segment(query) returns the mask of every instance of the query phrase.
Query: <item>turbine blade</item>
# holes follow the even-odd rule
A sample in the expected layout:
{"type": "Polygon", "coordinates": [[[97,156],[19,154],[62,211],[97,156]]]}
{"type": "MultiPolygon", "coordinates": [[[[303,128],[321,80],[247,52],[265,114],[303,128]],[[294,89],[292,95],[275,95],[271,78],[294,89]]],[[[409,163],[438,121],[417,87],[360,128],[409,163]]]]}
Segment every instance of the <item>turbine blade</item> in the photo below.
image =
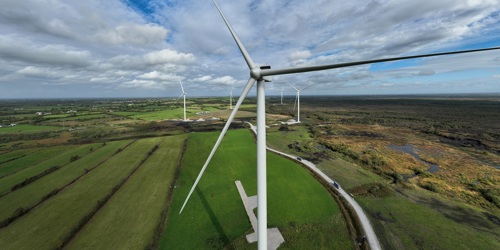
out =
{"type": "Polygon", "coordinates": [[[255,65],[252,59],[245,48],[234,30],[231,25],[228,21],[219,7],[215,0],[213,0],[213,2],[215,5],[220,14],[229,30],[230,31],[232,36],[237,44],[249,68],[250,69],[256,68],[255,67],[255,65]]]}
{"type": "Polygon", "coordinates": [[[183,87],[180,77],[179,76],[178,80],[182,90],[182,93],[185,95],[186,94],[183,87]]]}
{"type": "Polygon", "coordinates": [[[311,84],[311,85],[305,87],[299,90],[301,91],[313,86],[315,84],[311,84]]]}
{"type": "Polygon", "coordinates": [[[221,141],[224,137],[240,106],[243,101],[246,97],[255,82],[254,78],[250,78],[247,83],[242,93],[239,98],[237,103],[234,107],[221,133],[205,163],[201,170],[190,191],[179,213],[180,214],[183,210],[193,192],[197,185],[210,161],[217,149],[221,141]]]}
{"type": "Polygon", "coordinates": [[[174,106],[183,95],[182,93],[170,107],[171,108],[174,106]]]}
{"type": "Polygon", "coordinates": [[[346,63],[332,64],[316,66],[311,66],[291,68],[275,69],[267,69],[261,70],[261,76],[267,76],[289,74],[300,73],[305,72],[318,71],[337,68],[341,68],[369,64],[383,62],[403,60],[416,58],[420,58],[436,56],[466,53],[485,51],[492,50],[496,50],[500,49],[500,47],[493,47],[491,48],[485,48],[481,49],[467,50],[448,52],[428,54],[424,54],[411,56],[397,57],[391,58],[377,59],[364,61],[350,62],[346,63]]]}
{"type": "Polygon", "coordinates": [[[299,91],[299,89],[298,89],[289,82],[286,80],[285,80],[289,85],[297,91],[299,91]]]}

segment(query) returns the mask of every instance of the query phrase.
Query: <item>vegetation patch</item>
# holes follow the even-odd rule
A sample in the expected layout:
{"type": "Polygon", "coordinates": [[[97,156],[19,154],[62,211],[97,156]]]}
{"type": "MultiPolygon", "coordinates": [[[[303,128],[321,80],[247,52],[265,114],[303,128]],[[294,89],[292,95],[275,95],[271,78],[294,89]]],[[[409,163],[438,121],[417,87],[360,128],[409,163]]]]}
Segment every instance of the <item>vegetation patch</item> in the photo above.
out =
{"type": "Polygon", "coordinates": [[[377,197],[382,198],[391,196],[393,193],[392,189],[380,183],[370,183],[349,189],[349,192],[356,197],[359,196],[366,196],[377,197]]]}

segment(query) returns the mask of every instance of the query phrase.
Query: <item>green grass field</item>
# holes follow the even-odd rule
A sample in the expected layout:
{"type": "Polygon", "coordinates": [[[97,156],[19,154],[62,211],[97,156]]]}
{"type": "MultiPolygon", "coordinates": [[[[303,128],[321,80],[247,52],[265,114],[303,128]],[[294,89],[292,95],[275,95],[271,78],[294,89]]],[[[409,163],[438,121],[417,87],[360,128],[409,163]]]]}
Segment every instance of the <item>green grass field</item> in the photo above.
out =
{"type": "Polygon", "coordinates": [[[53,126],[47,126],[27,125],[16,125],[18,126],[8,127],[4,127],[0,128],[0,134],[5,133],[26,133],[43,132],[48,131],[61,130],[62,128],[61,127],[53,126]]]}
{"type": "Polygon", "coordinates": [[[30,155],[41,149],[38,148],[31,148],[27,149],[21,149],[9,151],[4,152],[0,154],[0,168],[7,163],[19,159],[28,155],[30,155]]]}
{"type": "MultiPolygon", "coordinates": [[[[68,147],[68,150],[61,148],[62,153],[58,154],[56,157],[52,157],[37,164],[32,165],[28,167],[22,169],[10,175],[3,177],[0,181],[0,194],[4,194],[10,191],[13,186],[23,181],[27,178],[34,176],[41,173],[50,168],[57,166],[61,167],[69,163],[72,156],[77,156],[81,157],[85,154],[89,153],[91,148],[97,149],[101,144],[88,144],[78,147],[74,148],[68,147]]],[[[21,158],[20,160],[26,161],[26,159],[21,158]]]]}
{"type": "Polygon", "coordinates": [[[93,168],[116,152],[118,148],[124,147],[124,146],[131,141],[119,141],[115,142],[110,142],[105,146],[96,150],[80,159],[71,163],[60,169],[44,177],[40,180],[30,184],[23,188],[19,189],[0,198],[0,221],[1,221],[13,215],[17,209],[22,208],[26,209],[32,207],[46,195],[56,189],[62,188],[69,183],[86,172],[88,170],[93,168]]]}
{"type": "MultiPolygon", "coordinates": [[[[31,166],[48,159],[54,157],[68,149],[74,148],[77,146],[53,146],[55,147],[40,148],[24,150],[18,150],[8,153],[0,155],[2,162],[12,159],[10,155],[16,155],[16,152],[21,152],[21,154],[25,156],[0,164],[0,178],[7,175],[31,166]]],[[[0,187],[2,182],[0,179],[0,187]]]]}
{"type": "MultiPolygon", "coordinates": [[[[256,243],[249,245],[245,240],[245,235],[251,232],[251,227],[234,182],[240,179],[249,197],[256,194],[256,147],[251,133],[247,129],[241,130],[229,131],[182,214],[178,214],[184,200],[219,133],[190,133],[187,150],[183,161],[181,174],[177,182],[173,200],[169,213],[167,228],[161,242],[161,249],[219,249],[225,247],[240,249],[255,249],[256,243]]],[[[304,168],[290,160],[268,153],[268,226],[278,226],[285,238],[284,248],[299,249],[309,248],[313,245],[316,249],[329,248],[347,249],[353,247],[343,218],[336,203],[330,195],[304,168]]]]}
{"type": "Polygon", "coordinates": [[[488,220],[484,214],[480,211],[464,213],[463,211],[473,209],[466,206],[448,201],[439,200],[421,193],[417,196],[429,198],[428,202],[437,204],[437,206],[441,206],[448,207],[448,214],[441,213],[435,207],[431,207],[410,201],[398,193],[394,193],[387,197],[382,198],[370,197],[361,197],[356,199],[361,204],[370,215],[375,215],[380,219],[372,219],[372,222],[377,229],[384,231],[394,237],[382,238],[384,244],[387,248],[398,249],[500,249],[500,229],[498,224],[488,220]],[[475,224],[475,229],[466,224],[475,224]]]}
{"type": "MultiPolygon", "coordinates": [[[[134,119],[139,119],[149,121],[157,120],[174,119],[182,119],[183,117],[183,109],[181,108],[174,108],[176,109],[171,109],[159,111],[143,112],[114,112],[113,114],[124,116],[134,119]]],[[[198,110],[187,109],[187,116],[192,115],[200,111],[198,110]]]]}
{"type": "Polygon", "coordinates": [[[86,226],[80,231],[75,239],[68,245],[67,249],[145,249],[153,237],[155,226],[159,223],[161,212],[164,208],[165,199],[168,194],[169,186],[173,183],[175,169],[181,154],[183,143],[186,135],[171,137],[165,137],[157,150],[144,164],[126,183],[86,226]]]}
{"type": "Polygon", "coordinates": [[[100,113],[102,114],[81,114],[74,116],[72,116],[64,114],[60,115],[56,115],[44,116],[44,118],[45,118],[53,120],[75,121],[82,120],[89,120],[106,118],[110,117],[109,115],[100,113]]]}
{"type": "Polygon", "coordinates": [[[295,154],[299,154],[296,150],[289,148],[288,145],[298,141],[302,145],[307,145],[314,142],[309,133],[306,126],[301,125],[297,124],[288,126],[289,131],[279,131],[279,127],[272,127],[267,129],[267,138],[270,146],[275,149],[286,153],[295,154]]]}
{"type": "Polygon", "coordinates": [[[65,189],[49,200],[0,231],[0,246],[5,249],[54,249],[62,244],[73,229],[77,226],[84,216],[92,212],[97,202],[106,196],[111,193],[112,189],[131,173],[132,170],[146,157],[148,152],[157,144],[162,140],[159,138],[141,139],[108,160],[102,165],[81,178],[76,183],[65,189]]]}

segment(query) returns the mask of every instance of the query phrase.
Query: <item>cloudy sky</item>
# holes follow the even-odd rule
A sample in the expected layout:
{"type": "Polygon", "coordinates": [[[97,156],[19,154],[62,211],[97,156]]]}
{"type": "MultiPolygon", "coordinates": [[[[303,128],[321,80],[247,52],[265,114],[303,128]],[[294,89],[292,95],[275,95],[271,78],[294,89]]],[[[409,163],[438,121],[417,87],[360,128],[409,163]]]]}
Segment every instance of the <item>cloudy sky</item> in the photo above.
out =
{"type": "MultiPolygon", "coordinates": [[[[0,98],[121,97],[177,97],[181,92],[178,81],[182,80],[188,96],[227,96],[232,86],[240,93],[249,76],[248,68],[216,9],[210,0],[7,0],[0,0],[0,98]]],[[[219,4],[257,65],[270,65],[274,68],[326,64],[465,49],[500,46],[500,0],[307,0],[219,0],[219,4]]],[[[285,83],[288,81],[299,87],[315,84],[302,94],[314,95],[457,93],[500,93],[500,50],[478,53],[368,65],[327,71],[274,77],[272,83],[268,84],[268,94],[278,95],[283,86],[286,94],[294,94],[293,90],[285,83]]]]}

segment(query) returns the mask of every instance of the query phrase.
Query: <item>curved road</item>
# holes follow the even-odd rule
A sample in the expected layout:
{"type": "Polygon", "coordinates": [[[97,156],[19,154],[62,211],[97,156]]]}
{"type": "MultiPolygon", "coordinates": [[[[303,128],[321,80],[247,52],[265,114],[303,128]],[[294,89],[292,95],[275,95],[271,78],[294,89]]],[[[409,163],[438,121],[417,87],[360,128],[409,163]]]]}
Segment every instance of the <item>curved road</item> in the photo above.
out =
{"type": "MultiPolygon", "coordinates": [[[[366,215],[362,209],[356,201],[347,193],[341,188],[337,189],[342,196],[347,200],[354,209],[357,215],[361,222],[366,238],[371,249],[376,250],[380,250],[381,246],[375,233],[366,215]]],[[[315,166],[312,162],[302,159],[300,162],[316,173],[329,183],[333,183],[334,181],[315,166]]],[[[284,156],[292,159],[298,161],[296,156],[284,153],[271,148],[267,147],[268,150],[284,156]]],[[[250,126],[251,130],[257,135],[257,130],[256,126],[252,125],[251,123],[247,122],[250,126]]]]}

